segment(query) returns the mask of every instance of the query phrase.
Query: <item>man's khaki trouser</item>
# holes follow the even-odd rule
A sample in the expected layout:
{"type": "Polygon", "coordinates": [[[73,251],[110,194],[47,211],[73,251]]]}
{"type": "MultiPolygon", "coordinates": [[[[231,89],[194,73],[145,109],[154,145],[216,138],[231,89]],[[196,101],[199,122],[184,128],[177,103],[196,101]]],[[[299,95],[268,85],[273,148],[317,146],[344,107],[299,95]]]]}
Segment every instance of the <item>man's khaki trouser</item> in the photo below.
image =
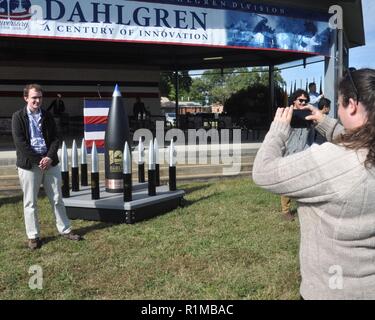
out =
{"type": "Polygon", "coordinates": [[[34,239],[40,236],[38,216],[37,199],[41,184],[43,184],[45,192],[49,200],[54,212],[56,222],[56,226],[60,234],[66,234],[71,231],[70,222],[66,214],[66,210],[62,199],[61,186],[61,176],[60,167],[57,165],[44,172],[37,166],[33,166],[33,168],[29,170],[18,168],[19,178],[23,193],[23,201],[26,232],[28,239],[34,239]]]}

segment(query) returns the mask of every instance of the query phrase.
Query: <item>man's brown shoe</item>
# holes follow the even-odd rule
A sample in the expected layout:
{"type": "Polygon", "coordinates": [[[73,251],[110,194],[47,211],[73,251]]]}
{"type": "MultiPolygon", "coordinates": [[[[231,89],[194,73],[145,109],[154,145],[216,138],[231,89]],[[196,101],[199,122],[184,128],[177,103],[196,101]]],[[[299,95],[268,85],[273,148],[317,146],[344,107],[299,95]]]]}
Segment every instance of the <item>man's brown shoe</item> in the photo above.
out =
{"type": "Polygon", "coordinates": [[[41,242],[39,238],[34,238],[36,239],[29,239],[28,242],[28,248],[32,250],[33,250],[37,249],[41,247],[41,242]]]}
{"type": "Polygon", "coordinates": [[[75,241],[79,241],[83,239],[82,236],[79,235],[72,232],[71,232],[67,234],[63,234],[62,236],[67,239],[75,241]]]}
{"type": "Polygon", "coordinates": [[[282,218],[287,221],[293,221],[295,218],[297,216],[290,211],[287,213],[283,213],[282,218]]]}

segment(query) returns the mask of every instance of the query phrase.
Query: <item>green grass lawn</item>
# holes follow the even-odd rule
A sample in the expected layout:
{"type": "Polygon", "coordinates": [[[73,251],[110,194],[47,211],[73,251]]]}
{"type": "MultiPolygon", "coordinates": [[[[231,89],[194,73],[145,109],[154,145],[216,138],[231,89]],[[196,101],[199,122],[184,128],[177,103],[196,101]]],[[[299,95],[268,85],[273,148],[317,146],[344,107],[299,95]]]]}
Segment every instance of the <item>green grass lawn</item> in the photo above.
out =
{"type": "Polygon", "coordinates": [[[300,278],[298,260],[299,222],[286,222],[281,219],[279,211],[279,197],[263,191],[254,185],[249,178],[203,183],[195,183],[179,186],[187,192],[185,206],[158,217],[132,225],[122,224],[109,224],[75,220],[72,227],[85,237],[85,241],[75,242],[58,237],[48,199],[43,197],[39,202],[42,237],[46,239],[41,249],[33,252],[26,248],[26,239],[24,227],[22,201],[18,198],[0,198],[0,299],[219,299],[299,299],[300,278]],[[43,290],[31,290],[28,285],[31,275],[27,272],[32,265],[41,265],[43,272],[43,290]]]}

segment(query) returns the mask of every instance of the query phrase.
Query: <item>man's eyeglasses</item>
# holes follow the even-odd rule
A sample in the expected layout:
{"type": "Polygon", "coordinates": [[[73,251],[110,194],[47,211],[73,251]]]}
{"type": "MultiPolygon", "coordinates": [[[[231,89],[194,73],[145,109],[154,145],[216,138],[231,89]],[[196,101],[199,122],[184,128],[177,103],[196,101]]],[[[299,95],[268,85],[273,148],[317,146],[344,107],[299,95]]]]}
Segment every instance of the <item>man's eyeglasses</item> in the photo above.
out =
{"type": "Polygon", "coordinates": [[[359,97],[360,99],[359,93],[352,77],[351,73],[357,70],[354,68],[349,68],[346,72],[345,76],[346,75],[348,77],[352,87],[355,94],[355,98],[358,103],[359,101],[359,97]]]}
{"type": "Polygon", "coordinates": [[[306,99],[297,99],[301,104],[306,103],[309,101],[306,99]]]}

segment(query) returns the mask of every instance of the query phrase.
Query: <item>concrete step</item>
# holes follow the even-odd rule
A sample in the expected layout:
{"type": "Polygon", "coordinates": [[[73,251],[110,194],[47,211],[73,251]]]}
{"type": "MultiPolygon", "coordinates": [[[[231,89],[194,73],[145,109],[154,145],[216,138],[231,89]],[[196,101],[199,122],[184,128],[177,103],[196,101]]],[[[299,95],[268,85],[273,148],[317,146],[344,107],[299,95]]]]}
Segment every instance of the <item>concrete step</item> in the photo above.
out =
{"type": "MultiPolygon", "coordinates": [[[[15,166],[16,165],[10,165],[8,166],[0,166],[0,179],[4,179],[3,178],[3,176],[10,175],[18,175],[17,170],[15,166]]],[[[0,181],[1,183],[1,180],[0,181]]]]}
{"type": "MultiPolygon", "coordinates": [[[[184,175],[214,174],[221,175],[231,174],[233,173],[251,170],[253,164],[249,162],[241,163],[235,163],[231,165],[209,165],[211,164],[203,165],[185,165],[177,166],[177,176],[184,175]]],[[[3,166],[0,170],[0,185],[10,185],[13,180],[18,180],[18,174],[16,169],[12,167],[7,168],[3,166]]],[[[169,167],[163,165],[160,169],[160,176],[168,176],[169,172],[169,167]]],[[[133,176],[137,176],[138,172],[138,166],[133,167],[133,176]]],[[[104,176],[104,169],[99,169],[100,176],[104,176]]],[[[148,169],[146,164],[145,169],[146,175],[148,169]]],[[[89,176],[90,174],[90,168],[89,170],[89,176]]]]}
{"type": "MultiPolygon", "coordinates": [[[[14,198],[15,196],[19,197],[20,200],[22,200],[22,191],[20,187],[16,188],[17,187],[12,188],[8,188],[2,187],[0,185],[0,199],[9,198],[14,198]]],[[[0,205],[1,207],[1,203],[0,205]]]]}
{"type": "MultiPolygon", "coordinates": [[[[200,164],[197,158],[197,164],[177,164],[179,170],[189,170],[189,168],[194,168],[198,166],[202,168],[206,168],[210,167],[217,168],[218,166],[221,167],[229,168],[233,166],[231,163],[227,165],[222,163],[216,164],[211,164],[211,161],[208,157],[207,164],[200,164]]],[[[15,164],[11,164],[9,165],[0,165],[0,177],[7,175],[17,175],[17,170],[15,164]]],[[[255,155],[241,155],[241,166],[246,165],[253,164],[255,157],[255,155]]],[[[99,170],[104,170],[104,159],[99,160],[99,170]]],[[[161,170],[167,170],[169,165],[165,163],[160,165],[161,170]]],[[[138,163],[133,162],[132,167],[135,174],[137,169],[138,163]]],[[[88,167],[90,172],[91,165],[91,161],[88,161],[88,167]]],[[[239,159],[235,159],[236,164],[239,159]]],[[[145,166],[147,169],[147,161],[145,166]]],[[[212,169],[215,170],[217,169],[212,169]]]]}
{"type": "MultiPolygon", "coordinates": [[[[217,164],[215,163],[211,164],[211,155],[216,155],[215,150],[219,146],[214,146],[213,151],[208,150],[207,164],[199,164],[200,159],[198,151],[194,154],[197,164],[177,164],[177,183],[181,183],[195,181],[204,181],[238,177],[250,177],[257,149],[247,149],[241,150],[241,154],[240,158],[236,159],[231,158],[226,160],[233,160],[234,164],[227,165],[222,163],[217,164]]],[[[17,170],[15,164],[16,163],[14,155],[10,152],[2,154],[0,161],[0,197],[5,197],[9,194],[17,194],[21,192],[17,170]]],[[[162,184],[168,184],[169,167],[167,162],[160,165],[160,179],[162,184]]],[[[100,182],[104,185],[104,156],[101,154],[99,157],[100,182]]],[[[133,181],[138,182],[138,164],[133,160],[133,181]]],[[[147,181],[147,171],[148,167],[147,160],[147,150],[146,153],[145,175],[147,181]]],[[[92,158],[88,157],[88,167],[90,172],[92,158]]],[[[133,154],[133,159],[138,159],[136,150],[133,154]]],[[[194,152],[189,151],[190,157],[194,152]]],[[[182,148],[177,145],[177,149],[182,148]]],[[[90,182],[90,173],[89,175],[89,184],[90,182]]],[[[188,151],[184,154],[188,155],[188,151]]],[[[188,156],[185,161],[188,161],[188,156]]]]}
{"type": "MultiPolygon", "coordinates": [[[[178,179],[177,181],[179,184],[187,182],[196,181],[208,181],[212,180],[229,179],[240,177],[251,177],[252,171],[241,171],[240,173],[231,175],[214,174],[210,174],[206,175],[205,174],[191,175],[182,175],[177,177],[178,179]]],[[[161,183],[163,181],[162,177],[161,179],[161,183]]],[[[165,181],[169,181],[166,178],[165,181]]]]}
{"type": "MultiPolygon", "coordinates": [[[[182,157],[183,153],[186,157],[195,155],[196,159],[199,159],[199,148],[202,147],[207,153],[207,157],[209,158],[213,155],[229,150],[229,156],[232,156],[234,151],[235,155],[239,154],[242,156],[255,156],[259,148],[260,144],[254,144],[251,146],[243,146],[240,144],[232,144],[227,146],[215,145],[202,146],[195,148],[191,146],[176,146],[178,157],[182,157]]],[[[5,166],[15,166],[16,162],[16,154],[14,150],[9,151],[4,151],[0,153],[0,167],[5,166]]],[[[160,149],[159,155],[161,160],[162,159],[168,160],[168,150],[168,148],[160,149]]],[[[138,159],[138,153],[136,147],[134,152],[133,150],[132,155],[134,162],[138,159]]],[[[104,163],[104,155],[99,153],[99,161],[104,163]]],[[[68,157],[70,163],[71,157],[71,149],[68,149],[68,157]]],[[[89,154],[87,158],[89,164],[92,158],[89,154]]],[[[146,148],[145,152],[146,160],[147,160],[148,151],[146,148]]],[[[59,157],[61,154],[61,150],[59,150],[59,157]]]]}
{"type": "MultiPolygon", "coordinates": [[[[252,163],[244,163],[240,164],[238,163],[233,166],[231,171],[230,167],[221,165],[195,165],[177,166],[177,179],[179,183],[182,181],[201,180],[218,179],[246,175],[250,175],[252,168],[252,163]]],[[[4,191],[8,189],[18,189],[20,188],[18,175],[16,169],[9,169],[14,174],[0,175],[0,191],[4,191]]],[[[162,167],[160,171],[160,177],[161,181],[168,181],[169,170],[168,167],[162,167]]],[[[105,175],[104,170],[99,172],[100,181],[104,184],[105,175]]],[[[133,180],[137,182],[137,169],[133,169],[133,180]]],[[[146,172],[146,180],[147,178],[147,170],[146,172]]],[[[89,182],[90,180],[90,173],[89,175],[89,182]]]]}
{"type": "MultiPolygon", "coordinates": [[[[187,183],[193,181],[208,181],[213,180],[230,179],[244,177],[251,177],[252,171],[242,171],[238,174],[233,175],[211,174],[187,175],[183,175],[179,176],[177,182],[178,184],[187,183]]],[[[0,185],[0,198],[8,195],[12,195],[22,193],[20,185],[16,185],[8,186],[0,185]]],[[[160,178],[162,186],[168,184],[168,177],[165,176],[160,178]]],[[[104,185],[104,180],[100,179],[102,184],[104,185]]],[[[134,178],[133,182],[135,183],[138,181],[134,178]]]]}
{"type": "MultiPolygon", "coordinates": [[[[239,164],[239,163],[231,166],[211,165],[207,165],[187,166],[183,167],[181,166],[177,166],[177,176],[185,175],[214,174],[221,174],[225,175],[238,173],[244,171],[249,171],[252,167],[251,163],[245,163],[239,164]]],[[[18,174],[16,170],[4,170],[4,172],[0,173],[0,185],[11,185],[13,181],[18,180],[18,174]]],[[[161,167],[160,170],[160,176],[168,176],[169,172],[169,167],[161,167]]],[[[138,172],[137,169],[133,169],[133,176],[137,176],[138,172]]],[[[99,170],[100,176],[104,176],[104,170],[99,170]]],[[[145,172],[147,175],[147,167],[145,167],[145,172]]],[[[90,175],[90,172],[87,173],[90,175]]]]}
{"type": "Polygon", "coordinates": [[[5,175],[0,177],[0,186],[4,187],[9,186],[14,186],[19,185],[19,180],[18,175],[5,175]]]}

